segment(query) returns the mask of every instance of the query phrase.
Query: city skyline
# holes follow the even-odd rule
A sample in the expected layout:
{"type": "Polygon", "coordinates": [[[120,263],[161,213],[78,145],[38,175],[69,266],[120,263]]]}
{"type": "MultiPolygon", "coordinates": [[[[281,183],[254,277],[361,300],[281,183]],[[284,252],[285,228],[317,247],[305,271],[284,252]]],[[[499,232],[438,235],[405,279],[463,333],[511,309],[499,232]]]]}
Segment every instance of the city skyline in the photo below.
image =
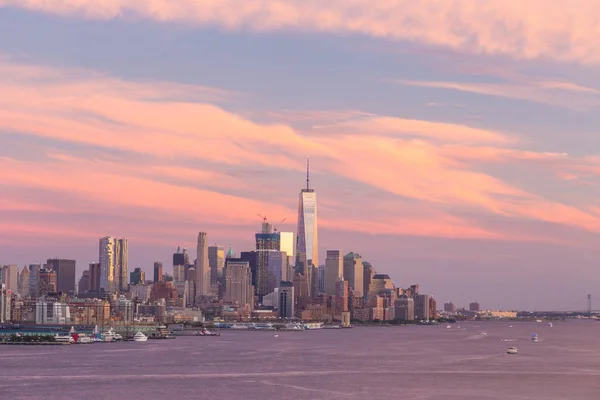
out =
{"type": "Polygon", "coordinates": [[[458,2],[391,0],[354,2],[276,1],[268,8],[260,0],[249,0],[247,9],[226,1],[207,4],[192,0],[179,9],[166,0],[154,1],[153,10],[121,0],[99,7],[92,0],[54,2],[0,0],[0,24],[12,33],[0,37],[0,262],[22,266],[54,258],[77,259],[77,278],[90,262],[98,262],[98,238],[108,234],[128,238],[128,273],[140,266],[150,277],[154,261],[161,261],[169,272],[173,253],[179,244],[195,254],[197,232],[208,232],[209,242],[237,251],[253,250],[260,212],[281,231],[297,232],[298,190],[303,186],[304,156],[311,155],[311,184],[319,195],[318,264],[323,264],[328,248],[358,253],[400,286],[418,282],[439,301],[465,305],[476,299],[489,308],[560,309],[589,293],[599,297],[600,221],[600,146],[596,132],[600,126],[600,89],[598,85],[595,2],[558,3],[533,0],[520,8],[499,0],[464,7],[458,2]]]}

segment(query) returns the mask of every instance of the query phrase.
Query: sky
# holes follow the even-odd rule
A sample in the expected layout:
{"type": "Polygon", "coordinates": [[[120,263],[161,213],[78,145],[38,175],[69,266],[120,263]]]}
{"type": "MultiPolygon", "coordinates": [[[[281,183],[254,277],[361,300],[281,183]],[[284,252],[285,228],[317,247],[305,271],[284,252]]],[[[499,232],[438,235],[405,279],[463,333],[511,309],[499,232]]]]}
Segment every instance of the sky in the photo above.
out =
{"type": "Polygon", "coordinates": [[[483,308],[547,310],[586,309],[586,294],[600,295],[600,0],[530,0],[526,2],[442,0],[220,0],[58,0],[0,0],[0,264],[27,264],[53,257],[76,258],[79,273],[98,258],[98,237],[110,235],[129,238],[129,267],[151,271],[154,260],[168,265],[178,244],[194,253],[198,231],[207,231],[210,243],[251,251],[263,214],[282,231],[296,231],[298,191],[305,185],[305,157],[311,159],[311,184],[318,194],[320,263],[327,248],[358,252],[379,272],[389,274],[400,288],[417,283],[440,302],[452,301],[460,308],[478,300],[483,308]]]}

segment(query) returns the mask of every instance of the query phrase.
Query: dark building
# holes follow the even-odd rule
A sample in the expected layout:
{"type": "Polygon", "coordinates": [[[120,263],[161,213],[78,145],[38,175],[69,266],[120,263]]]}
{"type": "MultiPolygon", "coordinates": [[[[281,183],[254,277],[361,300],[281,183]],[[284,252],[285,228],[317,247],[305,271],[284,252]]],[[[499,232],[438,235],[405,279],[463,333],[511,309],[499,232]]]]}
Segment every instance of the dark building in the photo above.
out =
{"type": "Polygon", "coordinates": [[[447,303],[444,303],[444,310],[445,312],[454,313],[455,311],[455,305],[451,302],[447,303]]]}
{"type": "Polygon", "coordinates": [[[161,262],[154,262],[154,281],[155,283],[163,280],[163,267],[161,262]]]}
{"type": "Polygon", "coordinates": [[[76,260],[56,259],[47,259],[46,269],[51,269],[56,272],[56,291],[66,293],[71,292],[75,292],[76,286],[76,260]]]}
{"type": "Polygon", "coordinates": [[[101,274],[100,263],[90,263],[89,266],[89,290],[95,292],[99,292],[100,290],[100,278],[101,274]]]}
{"type": "Polygon", "coordinates": [[[78,283],[78,293],[82,294],[87,292],[90,288],[89,289],[90,281],[90,277],[89,270],[84,270],[86,271],[83,271],[82,275],[78,283]]]}
{"type": "Polygon", "coordinates": [[[176,252],[173,255],[173,265],[186,265],[186,259],[185,261],[186,255],[181,251],[180,247],[178,247],[176,252]]]}
{"type": "Polygon", "coordinates": [[[133,272],[130,273],[130,282],[132,285],[143,284],[145,281],[145,272],[140,269],[142,268],[135,268],[133,272]]]}
{"type": "Polygon", "coordinates": [[[269,285],[268,281],[269,277],[269,261],[270,253],[274,251],[280,252],[280,234],[277,232],[273,232],[272,227],[269,223],[265,222],[262,225],[261,233],[255,233],[256,249],[256,266],[252,273],[254,282],[253,283],[260,302],[263,296],[269,294],[269,285]]]}
{"type": "Polygon", "coordinates": [[[57,275],[54,270],[45,268],[41,268],[39,271],[39,295],[43,295],[57,291],[57,275]]]}
{"type": "Polygon", "coordinates": [[[478,302],[474,302],[469,304],[469,309],[470,311],[479,312],[480,310],[480,304],[478,302]]]}
{"type": "Polygon", "coordinates": [[[279,316],[282,318],[291,318],[295,317],[295,313],[294,306],[295,304],[294,287],[293,283],[285,281],[280,283],[279,290],[279,316]]]}
{"type": "Polygon", "coordinates": [[[226,264],[228,260],[237,261],[245,261],[249,263],[251,273],[252,277],[252,285],[256,288],[257,267],[258,263],[258,253],[255,251],[249,251],[247,252],[241,252],[239,258],[226,258],[226,264]]]}

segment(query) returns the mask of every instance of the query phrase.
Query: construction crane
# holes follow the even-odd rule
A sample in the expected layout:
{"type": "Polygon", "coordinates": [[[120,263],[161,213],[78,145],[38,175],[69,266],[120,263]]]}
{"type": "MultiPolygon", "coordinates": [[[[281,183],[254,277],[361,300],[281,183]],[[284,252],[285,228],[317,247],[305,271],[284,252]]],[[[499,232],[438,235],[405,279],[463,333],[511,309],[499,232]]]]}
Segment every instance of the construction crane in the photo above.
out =
{"type": "MultiPolygon", "coordinates": [[[[286,219],[287,218],[283,218],[278,224],[279,225],[283,223],[286,219]]],[[[277,232],[277,228],[275,225],[273,228],[274,232],[277,232]]]]}
{"type": "Polygon", "coordinates": [[[262,215],[259,213],[256,214],[264,220],[262,221],[266,223],[267,221],[267,217],[262,215]]]}

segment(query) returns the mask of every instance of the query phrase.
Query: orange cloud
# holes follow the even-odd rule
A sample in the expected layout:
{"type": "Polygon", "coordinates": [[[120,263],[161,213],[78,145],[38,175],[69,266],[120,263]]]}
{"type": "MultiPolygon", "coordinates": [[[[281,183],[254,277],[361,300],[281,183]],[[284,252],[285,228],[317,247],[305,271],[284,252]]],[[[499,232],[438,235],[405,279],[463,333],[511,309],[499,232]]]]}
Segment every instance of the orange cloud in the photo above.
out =
{"type": "Polygon", "coordinates": [[[131,0],[64,0],[56,3],[43,0],[0,0],[0,6],[11,6],[62,15],[98,19],[129,18],[133,15],[161,22],[178,22],[187,24],[217,26],[233,30],[275,31],[288,30],[341,34],[350,33],[413,42],[484,54],[499,54],[522,59],[550,59],[587,64],[600,64],[600,56],[597,51],[597,39],[600,16],[597,11],[600,4],[599,0],[580,0],[576,2],[564,0],[530,0],[523,2],[492,0],[465,3],[461,0],[380,0],[376,2],[365,0],[333,0],[325,2],[318,0],[181,0],[154,0],[150,2],[131,0]]]}
{"type": "MultiPolygon", "coordinates": [[[[430,205],[422,216],[399,216],[389,209],[378,209],[379,201],[369,201],[369,215],[359,220],[355,218],[322,216],[325,226],[366,232],[464,237],[501,238],[506,236],[452,215],[455,210],[467,210],[515,218],[539,220],[600,232],[599,218],[584,211],[526,191],[479,170],[471,161],[483,159],[511,161],[511,157],[525,157],[536,161],[563,156],[483,146],[518,144],[511,136],[461,125],[353,114],[353,119],[305,134],[282,124],[259,124],[210,104],[164,98],[162,90],[172,93],[168,83],[132,83],[93,73],[77,72],[77,78],[69,71],[0,62],[0,70],[6,74],[0,79],[0,129],[70,143],[84,144],[112,157],[87,156],[85,149],[75,156],[64,150],[46,150],[49,160],[21,161],[0,157],[1,184],[17,188],[41,188],[84,198],[91,210],[105,213],[118,213],[121,208],[193,221],[198,224],[209,223],[228,225],[255,224],[257,212],[264,210],[293,222],[295,215],[293,194],[299,187],[288,183],[286,172],[303,170],[303,155],[317,158],[317,174],[326,174],[329,182],[341,177],[391,193],[400,202],[407,197],[430,205]],[[231,166],[240,169],[261,167],[281,174],[280,181],[265,182],[275,191],[289,190],[290,202],[282,206],[260,194],[269,192],[222,172],[231,166]],[[189,162],[210,163],[211,170],[191,168],[189,162]],[[141,158],[140,162],[127,159],[130,155],[141,158]],[[37,76],[52,76],[38,83],[37,76]],[[148,94],[160,100],[147,101],[148,94]],[[241,195],[242,190],[255,193],[241,195]]],[[[343,201],[343,208],[364,207],[343,201]]],[[[403,203],[397,208],[412,209],[403,203]]]]}

